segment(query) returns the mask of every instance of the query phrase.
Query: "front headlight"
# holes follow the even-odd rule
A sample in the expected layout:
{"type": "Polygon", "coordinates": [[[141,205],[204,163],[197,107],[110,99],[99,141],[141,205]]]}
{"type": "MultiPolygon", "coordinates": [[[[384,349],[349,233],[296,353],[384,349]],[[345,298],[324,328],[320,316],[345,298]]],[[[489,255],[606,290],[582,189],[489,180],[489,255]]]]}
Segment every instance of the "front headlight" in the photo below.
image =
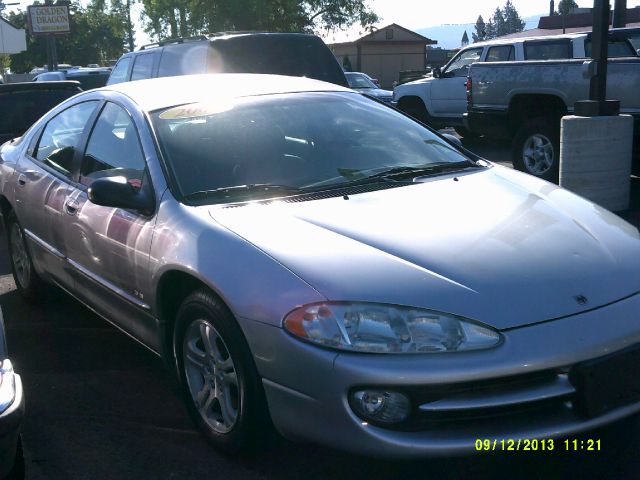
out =
{"type": "Polygon", "coordinates": [[[302,306],[292,311],[284,318],[284,329],[296,336],[321,346],[359,352],[408,354],[466,351],[490,348],[499,344],[501,340],[500,334],[489,328],[460,317],[430,310],[371,303],[327,302],[302,306]]]}

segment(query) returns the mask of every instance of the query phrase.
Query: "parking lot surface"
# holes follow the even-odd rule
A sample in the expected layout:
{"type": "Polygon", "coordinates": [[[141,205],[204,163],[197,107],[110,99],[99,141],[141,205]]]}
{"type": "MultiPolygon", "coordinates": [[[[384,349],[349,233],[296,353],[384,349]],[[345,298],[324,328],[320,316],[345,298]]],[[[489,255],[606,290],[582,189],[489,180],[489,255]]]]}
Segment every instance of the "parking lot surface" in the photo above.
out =
{"type": "MultiPolygon", "coordinates": [[[[450,478],[640,478],[640,417],[636,416],[603,430],[583,435],[583,439],[600,439],[602,452],[565,452],[564,443],[556,442],[555,452],[522,453],[514,452],[480,454],[471,457],[414,462],[390,462],[353,456],[323,448],[280,441],[250,457],[227,457],[216,452],[192,426],[178,393],[158,357],[57,289],[47,293],[39,305],[27,305],[17,293],[11,277],[4,233],[0,235],[0,305],[4,312],[11,356],[24,384],[27,410],[22,432],[28,479],[178,479],[201,478],[240,479],[303,478],[307,479],[450,478]]],[[[479,154],[498,160],[509,160],[502,147],[493,145],[476,145],[479,154]]]]}

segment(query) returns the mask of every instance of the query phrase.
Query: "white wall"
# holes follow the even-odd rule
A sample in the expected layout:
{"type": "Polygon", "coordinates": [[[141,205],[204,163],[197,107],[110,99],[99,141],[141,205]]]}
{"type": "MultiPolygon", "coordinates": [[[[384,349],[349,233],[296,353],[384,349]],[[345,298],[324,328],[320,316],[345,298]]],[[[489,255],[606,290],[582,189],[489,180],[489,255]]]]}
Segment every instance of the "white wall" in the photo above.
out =
{"type": "Polygon", "coordinates": [[[1,19],[0,20],[0,54],[15,54],[26,50],[26,34],[24,29],[17,29],[7,22],[1,19]]]}

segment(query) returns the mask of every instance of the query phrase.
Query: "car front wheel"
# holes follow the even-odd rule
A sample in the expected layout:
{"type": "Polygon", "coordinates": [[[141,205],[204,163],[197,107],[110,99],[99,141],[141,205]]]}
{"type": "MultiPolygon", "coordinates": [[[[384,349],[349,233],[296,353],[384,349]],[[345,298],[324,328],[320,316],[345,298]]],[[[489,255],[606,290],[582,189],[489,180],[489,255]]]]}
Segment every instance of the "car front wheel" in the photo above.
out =
{"type": "Polygon", "coordinates": [[[270,424],[263,391],[249,348],[239,327],[232,315],[210,291],[200,290],[188,296],[179,309],[174,339],[175,358],[187,407],[193,420],[217,448],[228,453],[236,453],[253,449],[269,429],[270,424]]]}

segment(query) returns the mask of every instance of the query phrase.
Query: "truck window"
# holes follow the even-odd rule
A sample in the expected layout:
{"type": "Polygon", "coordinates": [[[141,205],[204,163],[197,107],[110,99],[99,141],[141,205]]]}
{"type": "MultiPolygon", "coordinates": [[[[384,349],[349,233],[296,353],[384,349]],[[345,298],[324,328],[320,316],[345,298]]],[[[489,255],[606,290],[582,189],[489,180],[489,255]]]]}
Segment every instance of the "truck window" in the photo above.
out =
{"type": "Polygon", "coordinates": [[[569,39],[560,39],[562,40],[540,41],[532,41],[524,43],[525,60],[544,60],[567,59],[572,58],[572,47],[569,39]]]}
{"type": "MultiPolygon", "coordinates": [[[[610,39],[608,43],[608,57],[611,58],[624,57],[637,56],[637,53],[632,46],[630,42],[625,39],[610,39]]],[[[592,53],[592,40],[588,38],[585,42],[585,53],[586,57],[591,57],[592,53]]]]}
{"type": "Polygon", "coordinates": [[[206,73],[206,69],[207,53],[209,49],[210,42],[206,41],[202,41],[192,44],[183,44],[169,45],[165,47],[161,55],[158,73],[158,77],[163,77],[206,73]]]}
{"type": "Polygon", "coordinates": [[[124,57],[119,60],[113,69],[108,80],[107,84],[110,85],[127,81],[128,72],[131,61],[131,56],[127,57],[124,57]]]}
{"type": "Polygon", "coordinates": [[[486,59],[485,61],[489,62],[506,61],[513,61],[515,57],[515,48],[511,45],[507,45],[505,46],[498,46],[489,48],[486,59]]]}
{"type": "Polygon", "coordinates": [[[461,52],[455,57],[452,60],[443,70],[442,77],[466,77],[468,74],[469,68],[471,64],[479,61],[483,50],[482,48],[477,48],[473,49],[468,49],[461,52]]]}
{"type": "Polygon", "coordinates": [[[143,54],[136,56],[131,76],[131,81],[146,79],[151,78],[152,74],[153,60],[153,52],[148,54],[143,54]]]}

